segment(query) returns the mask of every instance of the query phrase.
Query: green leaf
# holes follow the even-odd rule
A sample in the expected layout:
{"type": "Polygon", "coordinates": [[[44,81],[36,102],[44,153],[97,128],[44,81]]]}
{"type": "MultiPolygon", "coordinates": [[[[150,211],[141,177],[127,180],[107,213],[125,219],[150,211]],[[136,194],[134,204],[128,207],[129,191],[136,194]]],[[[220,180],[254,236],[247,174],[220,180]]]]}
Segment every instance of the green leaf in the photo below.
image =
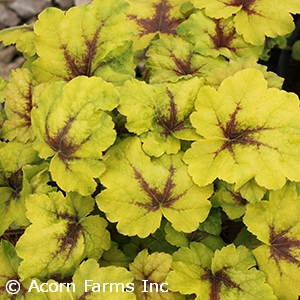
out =
{"type": "Polygon", "coordinates": [[[189,166],[189,172],[192,176],[194,181],[201,186],[211,183],[217,178],[221,179],[229,183],[235,183],[236,191],[253,177],[260,186],[270,189],[280,189],[288,179],[296,181],[300,181],[300,172],[297,166],[299,160],[300,132],[300,121],[299,98],[294,94],[272,88],[267,89],[267,82],[260,71],[256,69],[248,69],[237,72],[234,76],[226,78],[217,90],[208,86],[201,88],[195,103],[196,111],[191,116],[191,121],[198,134],[204,137],[191,144],[191,148],[187,150],[184,156],[184,160],[189,166]]]}
{"type": "Polygon", "coordinates": [[[15,139],[21,142],[34,141],[35,135],[31,125],[31,121],[32,99],[33,89],[36,84],[32,74],[26,69],[18,69],[11,72],[10,79],[7,85],[5,108],[6,115],[8,119],[4,122],[2,130],[2,136],[7,139],[11,140],[15,139]]]}
{"type": "Polygon", "coordinates": [[[256,263],[251,251],[242,246],[236,248],[232,244],[221,249],[214,253],[202,243],[192,243],[189,248],[183,247],[173,254],[173,260],[172,269],[167,278],[170,290],[174,291],[178,291],[183,294],[196,294],[196,300],[223,299],[250,299],[273,300],[277,299],[273,294],[272,289],[265,282],[266,277],[264,273],[255,268],[256,263]]]}
{"type": "Polygon", "coordinates": [[[93,178],[98,177],[105,169],[102,159],[102,152],[115,142],[116,134],[113,128],[114,124],[106,110],[111,110],[116,107],[118,100],[118,95],[113,86],[96,77],[90,78],[80,76],[69,82],[70,83],[60,82],[52,83],[46,86],[42,86],[34,96],[34,108],[32,111],[32,123],[37,137],[34,143],[34,147],[42,158],[52,157],[50,164],[50,170],[52,177],[63,190],[68,191],[77,191],[83,195],[88,195],[93,193],[96,187],[96,183],[93,178]]]}
{"type": "Polygon", "coordinates": [[[234,14],[234,23],[238,34],[242,35],[246,41],[256,45],[263,45],[266,36],[271,37],[275,37],[279,35],[285,35],[293,31],[294,27],[293,18],[289,13],[295,14],[300,12],[299,4],[293,0],[280,1],[275,6],[273,0],[252,0],[248,1],[240,0],[213,0],[215,1],[207,0],[193,0],[194,5],[198,8],[205,8],[205,14],[213,18],[227,18],[234,14]]]}
{"type": "Polygon", "coordinates": [[[112,242],[111,246],[106,252],[105,250],[102,256],[101,255],[100,263],[101,267],[105,267],[113,265],[119,267],[128,267],[129,263],[131,262],[130,258],[119,249],[118,248],[118,244],[114,242],[112,242]]]}
{"type": "Polygon", "coordinates": [[[123,300],[132,300],[136,299],[133,291],[134,287],[133,280],[133,275],[128,271],[125,268],[113,266],[105,267],[99,267],[96,260],[90,259],[81,264],[77,269],[73,277],[73,282],[76,286],[76,290],[74,299],[88,299],[123,300]]]}
{"type": "Polygon", "coordinates": [[[195,45],[195,51],[202,55],[216,57],[220,55],[230,58],[245,57],[251,56],[258,57],[262,51],[263,47],[262,44],[255,46],[246,42],[242,36],[236,32],[234,18],[232,17],[224,19],[213,19],[206,16],[203,11],[198,11],[189,17],[189,19],[182,23],[178,28],[177,32],[181,35],[186,36],[189,41],[195,45]]]}
{"type": "Polygon", "coordinates": [[[297,60],[300,60],[300,40],[299,40],[295,42],[292,47],[292,57],[297,60]]]}
{"type": "Polygon", "coordinates": [[[7,84],[8,82],[4,79],[0,77],[0,103],[3,103],[5,100],[6,96],[5,96],[7,84]]]}
{"type": "Polygon", "coordinates": [[[27,197],[26,206],[28,210],[27,216],[32,224],[26,230],[17,243],[16,248],[17,253],[23,260],[20,265],[19,270],[20,277],[24,279],[35,276],[39,278],[43,278],[55,273],[64,276],[72,275],[77,267],[84,258],[92,258],[99,259],[104,250],[108,250],[110,246],[109,232],[105,229],[107,222],[98,216],[87,216],[92,210],[94,206],[94,200],[90,197],[84,197],[75,193],[70,193],[65,197],[60,193],[53,192],[48,195],[31,195],[27,197]]]}
{"type": "Polygon", "coordinates": [[[129,267],[131,272],[134,276],[135,288],[135,292],[137,299],[145,299],[145,293],[147,295],[146,299],[160,299],[173,300],[186,299],[178,293],[167,292],[168,288],[168,285],[165,281],[167,275],[170,270],[172,262],[172,256],[166,253],[162,253],[156,252],[149,255],[147,249],[145,249],[139,253],[129,267]]]}
{"type": "Polygon", "coordinates": [[[249,204],[244,218],[244,222],[247,226],[249,231],[255,235],[264,244],[252,251],[258,262],[259,269],[267,274],[267,281],[273,288],[276,296],[280,299],[290,300],[296,299],[300,293],[300,212],[300,199],[298,183],[291,183],[289,182],[280,190],[270,192],[269,197],[269,201],[263,201],[253,204],[249,204]]]}
{"type": "Polygon", "coordinates": [[[37,53],[39,57],[33,64],[33,73],[39,82],[56,81],[64,80],[69,81],[73,78],[81,75],[92,76],[103,76],[105,80],[120,84],[134,76],[134,67],[130,45],[126,42],[131,38],[131,33],[128,29],[125,13],[128,8],[128,4],[122,0],[107,0],[104,6],[102,0],[95,0],[92,4],[73,7],[66,12],[66,13],[56,8],[48,8],[41,13],[38,20],[34,26],[34,30],[37,35],[36,42],[37,53]]]}
{"type": "Polygon", "coordinates": [[[35,43],[36,35],[33,29],[33,25],[20,25],[22,26],[17,26],[4,29],[0,31],[0,40],[3,41],[4,45],[6,45],[15,44],[17,49],[21,52],[29,56],[29,57],[34,56],[36,52],[35,43]]]}
{"type": "Polygon", "coordinates": [[[176,154],[180,148],[180,140],[196,140],[198,136],[193,129],[189,120],[189,116],[194,109],[194,102],[199,90],[203,85],[203,79],[196,78],[186,81],[181,81],[175,84],[169,83],[165,83],[154,85],[149,85],[143,82],[134,79],[125,83],[119,90],[120,94],[120,103],[118,110],[127,117],[126,128],[130,131],[139,135],[143,144],[143,150],[148,154],[158,157],[165,153],[168,154],[176,154]]]}
{"type": "Polygon", "coordinates": [[[181,79],[188,79],[194,76],[205,77],[208,70],[217,67],[224,67],[226,64],[224,58],[220,57],[216,58],[206,57],[195,52],[195,46],[182,38],[172,38],[165,37],[165,38],[154,41],[150,44],[150,47],[146,54],[148,58],[146,64],[146,65],[150,70],[150,83],[171,82],[176,82],[181,79]]]}
{"type": "Polygon", "coordinates": [[[184,16],[180,13],[179,9],[182,4],[182,0],[151,0],[147,1],[139,0],[127,0],[130,5],[130,9],[126,16],[129,18],[132,29],[135,34],[132,38],[133,42],[134,51],[145,49],[150,44],[151,40],[158,35],[159,37],[163,38],[167,36],[172,36],[176,35],[176,27],[184,20],[184,16]]]}
{"type": "Polygon", "coordinates": [[[108,157],[106,161],[107,168],[104,174],[100,176],[100,181],[107,189],[101,192],[96,198],[99,208],[104,211],[108,219],[112,222],[118,222],[117,229],[120,233],[127,235],[137,235],[143,238],[154,232],[160,225],[163,215],[172,225],[177,231],[191,232],[197,229],[200,223],[206,219],[210,209],[210,202],[206,199],[212,194],[212,186],[208,186],[201,188],[194,184],[187,172],[187,167],[182,161],[182,151],[175,155],[164,155],[157,159],[151,159],[142,151],[141,144],[138,138],[128,138],[117,145],[112,147],[107,153],[108,157]]]}

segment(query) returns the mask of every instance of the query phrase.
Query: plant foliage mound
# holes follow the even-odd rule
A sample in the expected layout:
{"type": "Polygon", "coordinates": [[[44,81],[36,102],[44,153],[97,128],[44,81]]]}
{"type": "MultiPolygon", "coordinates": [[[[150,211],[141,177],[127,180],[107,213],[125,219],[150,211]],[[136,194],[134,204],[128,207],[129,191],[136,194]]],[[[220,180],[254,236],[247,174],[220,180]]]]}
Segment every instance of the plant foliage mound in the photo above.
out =
{"type": "Polygon", "coordinates": [[[65,12],[55,8],[46,8],[34,24],[1,30],[0,38],[5,45],[14,44],[27,60],[20,69],[12,70],[8,81],[0,78],[0,237],[0,299],[139,299],[189,299],[297,300],[300,293],[300,112],[298,95],[282,90],[283,79],[261,64],[279,40],[284,43],[295,27],[292,14],[300,13],[300,6],[297,0],[274,1],[266,0],[95,0],[90,4],[74,7],[65,12]],[[17,295],[6,291],[9,280],[19,280],[21,289],[17,295]],[[58,290],[44,288],[59,286],[58,290]]]}

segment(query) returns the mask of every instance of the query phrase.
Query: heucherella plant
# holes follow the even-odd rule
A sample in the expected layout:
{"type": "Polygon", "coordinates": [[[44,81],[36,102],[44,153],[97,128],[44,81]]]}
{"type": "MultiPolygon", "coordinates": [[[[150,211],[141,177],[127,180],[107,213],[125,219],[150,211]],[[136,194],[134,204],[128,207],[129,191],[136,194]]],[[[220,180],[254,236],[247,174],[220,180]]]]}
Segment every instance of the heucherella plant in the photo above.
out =
{"type": "MultiPolygon", "coordinates": [[[[144,300],[148,299],[251,300],[296,300],[300,293],[300,119],[299,96],[283,90],[283,79],[258,62],[260,58],[268,59],[269,51],[278,44],[281,48],[294,29],[293,14],[300,13],[300,4],[295,0],[276,1],[259,0],[95,0],[90,3],[63,11],[57,8],[46,8],[34,24],[0,30],[0,39],[6,45],[13,44],[26,57],[23,66],[11,72],[8,80],[0,79],[0,299],[43,299],[47,300],[104,299],[144,300]]],[[[297,57],[297,43],[293,55],[297,57]]]]}

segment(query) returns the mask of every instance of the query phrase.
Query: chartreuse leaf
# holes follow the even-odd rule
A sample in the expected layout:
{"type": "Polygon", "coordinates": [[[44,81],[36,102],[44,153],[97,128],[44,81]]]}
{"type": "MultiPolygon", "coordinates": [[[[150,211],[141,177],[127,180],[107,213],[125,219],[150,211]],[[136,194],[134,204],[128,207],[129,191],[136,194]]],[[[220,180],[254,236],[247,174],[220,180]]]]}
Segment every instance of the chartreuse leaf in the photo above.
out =
{"type": "Polygon", "coordinates": [[[172,262],[172,256],[169,254],[156,252],[148,255],[148,251],[149,250],[145,249],[139,253],[129,267],[130,271],[134,275],[135,289],[136,299],[140,300],[145,299],[156,299],[175,300],[184,299],[186,298],[182,295],[168,291],[168,285],[165,281],[167,275],[170,270],[172,262]]]}
{"type": "Polygon", "coordinates": [[[139,0],[128,0],[130,8],[126,16],[129,18],[132,29],[136,34],[132,37],[134,51],[145,49],[150,43],[153,38],[157,35],[162,38],[176,35],[176,27],[184,20],[184,16],[180,12],[180,7],[182,4],[182,0],[151,0],[147,1],[139,0]]]}
{"type": "Polygon", "coordinates": [[[8,82],[4,79],[0,77],[0,103],[3,103],[4,102],[6,97],[5,96],[7,84],[8,82]]]}
{"type": "Polygon", "coordinates": [[[205,78],[207,84],[213,86],[217,88],[221,84],[223,80],[230,76],[232,76],[239,71],[250,68],[256,68],[261,71],[263,75],[267,82],[269,88],[276,88],[281,89],[283,84],[284,78],[279,77],[278,75],[272,72],[267,71],[267,67],[259,64],[257,64],[257,59],[253,57],[245,57],[229,61],[227,65],[223,68],[214,68],[208,71],[205,78]]]}
{"type": "Polygon", "coordinates": [[[205,220],[209,212],[211,205],[207,198],[212,194],[212,186],[208,186],[201,188],[194,184],[187,172],[187,167],[182,161],[182,151],[175,155],[164,155],[157,159],[152,159],[143,152],[141,146],[139,139],[135,137],[126,139],[122,142],[114,146],[107,152],[106,169],[105,173],[101,175],[100,181],[107,188],[99,194],[96,199],[99,207],[106,215],[111,222],[118,222],[117,228],[120,233],[127,235],[137,235],[143,238],[154,232],[160,225],[163,215],[172,225],[177,231],[191,232],[197,229],[199,223],[205,220]]]}
{"type": "Polygon", "coordinates": [[[113,300],[117,299],[124,300],[134,300],[135,296],[133,292],[134,288],[133,275],[128,271],[125,268],[113,266],[105,267],[100,267],[95,259],[89,259],[81,264],[77,269],[73,277],[73,282],[76,287],[76,291],[74,294],[74,299],[104,299],[113,300]]]}
{"type": "Polygon", "coordinates": [[[21,52],[31,57],[35,55],[36,51],[35,45],[35,41],[36,35],[33,29],[33,25],[21,25],[23,26],[19,26],[2,29],[0,32],[0,41],[3,41],[4,45],[6,45],[15,44],[17,49],[21,52]]]}
{"type": "Polygon", "coordinates": [[[121,114],[127,117],[126,127],[129,131],[138,134],[143,144],[143,149],[147,154],[158,157],[165,153],[168,154],[176,154],[180,148],[180,140],[194,140],[199,138],[189,120],[189,116],[194,109],[194,102],[199,90],[203,85],[203,79],[196,78],[186,81],[181,81],[175,84],[169,83],[165,83],[154,85],[149,85],[143,82],[134,79],[125,83],[119,90],[120,94],[120,104],[118,108],[121,114]]]}
{"type": "Polygon", "coordinates": [[[195,45],[195,51],[202,55],[215,57],[222,55],[228,58],[246,57],[251,56],[258,57],[262,51],[263,48],[262,43],[259,47],[246,42],[242,36],[236,32],[236,30],[233,17],[225,19],[212,19],[205,15],[203,11],[197,11],[188,18],[188,19],[179,26],[177,32],[181,35],[186,36],[189,41],[195,45]]]}
{"type": "Polygon", "coordinates": [[[50,170],[52,177],[63,190],[68,191],[77,191],[83,195],[87,195],[92,194],[96,187],[96,183],[93,178],[98,177],[105,169],[102,159],[102,152],[112,145],[116,137],[116,133],[113,128],[114,124],[109,114],[104,111],[113,109],[117,106],[118,100],[118,95],[112,84],[104,82],[101,78],[96,77],[90,78],[80,76],[68,83],[62,82],[51,83],[45,87],[34,96],[34,108],[32,111],[32,123],[37,137],[34,143],[34,147],[42,158],[52,157],[50,164],[50,170]]]}
{"type": "Polygon", "coordinates": [[[134,65],[132,61],[132,52],[129,40],[131,36],[125,17],[125,13],[128,8],[128,4],[122,0],[107,0],[103,6],[103,0],[95,0],[92,4],[73,7],[66,12],[64,12],[56,8],[48,8],[41,13],[38,20],[34,26],[34,30],[37,36],[36,42],[37,53],[39,57],[33,64],[32,68],[35,76],[39,82],[58,81],[62,80],[69,81],[73,78],[81,75],[92,76],[99,76],[113,83],[120,84],[126,80],[134,76],[134,65]]]}
{"type": "Polygon", "coordinates": [[[258,203],[248,205],[244,220],[250,232],[257,236],[258,239],[264,244],[253,251],[258,263],[259,269],[267,274],[267,281],[273,288],[278,299],[292,300],[297,298],[300,293],[300,207],[299,184],[289,182],[280,190],[270,192],[269,197],[269,201],[262,201],[258,203]]]}
{"type": "Polygon", "coordinates": [[[36,83],[32,75],[29,70],[25,69],[18,69],[11,72],[10,79],[7,85],[5,108],[6,115],[8,119],[4,123],[2,129],[2,136],[10,140],[16,139],[21,142],[33,141],[35,137],[34,131],[31,126],[31,119],[32,99],[33,89],[36,83]]]}
{"type": "Polygon", "coordinates": [[[275,37],[279,35],[285,35],[293,31],[294,27],[293,18],[289,13],[300,13],[299,2],[292,0],[280,1],[276,6],[272,0],[251,0],[247,1],[241,0],[193,0],[194,5],[200,9],[205,8],[205,14],[213,18],[227,18],[234,14],[234,22],[237,32],[242,35],[246,41],[256,45],[263,45],[266,36],[271,37],[275,37]]]}
{"type": "Polygon", "coordinates": [[[297,165],[299,160],[300,132],[300,121],[299,98],[294,94],[272,88],[267,89],[267,82],[260,71],[256,69],[247,69],[237,72],[234,76],[226,78],[217,90],[207,86],[201,89],[195,102],[196,112],[192,113],[191,120],[197,131],[204,138],[192,143],[191,148],[187,150],[184,156],[184,160],[189,166],[189,172],[196,183],[202,186],[210,183],[218,178],[230,183],[235,183],[236,190],[253,177],[260,186],[270,189],[280,189],[285,183],[287,178],[296,181],[300,181],[300,171],[297,165]]]}
{"type": "Polygon", "coordinates": [[[148,51],[147,52],[147,57],[149,57],[146,62],[147,66],[150,70],[150,83],[171,82],[176,82],[180,79],[188,79],[194,76],[203,77],[205,76],[208,70],[218,67],[224,67],[226,64],[225,60],[221,56],[217,58],[205,57],[195,52],[195,46],[189,42],[179,37],[166,37],[152,42],[148,51]]]}
{"type": "Polygon", "coordinates": [[[25,215],[26,210],[25,205],[25,200],[27,195],[33,193],[46,193],[54,189],[46,184],[49,180],[48,164],[40,164],[36,151],[33,150],[31,143],[24,144],[15,141],[1,144],[0,151],[0,220],[0,237],[6,229],[8,229],[11,224],[18,226],[25,226],[29,224],[29,222],[25,215]],[[36,163],[38,165],[30,165],[36,163]]]}
{"type": "Polygon", "coordinates": [[[84,258],[92,258],[99,259],[104,250],[108,250],[110,246],[110,239],[108,231],[105,229],[107,222],[98,216],[87,216],[92,210],[94,206],[94,200],[90,197],[85,197],[75,193],[70,193],[65,197],[60,193],[52,192],[47,196],[46,194],[40,195],[31,195],[27,197],[26,206],[28,211],[27,216],[32,224],[28,227],[17,243],[16,248],[17,253],[23,260],[21,263],[18,271],[21,278],[26,278],[34,276],[41,278],[49,276],[53,274],[61,274],[62,277],[72,275],[77,267],[84,258]]]}
{"type": "Polygon", "coordinates": [[[101,257],[100,262],[101,267],[104,267],[113,265],[119,267],[128,267],[128,266],[131,261],[129,257],[123,252],[118,248],[118,244],[112,241],[110,249],[106,250],[101,257]]]}
{"type": "Polygon", "coordinates": [[[274,300],[278,299],[273,294],[271,287],[265,283],[266,276],[263,272],[256,269],[256,262],[250,250],[243,246],[236,247],[232,244],[221,249],[214,253],[202,243],[191,243],[189,248],[183,247],[173,254],[172,270],[169,274],[166,280],[171,291],[178,291],[183,294],[197,294],[195,299],[200,300],[225,299],[242,299],[249,300],[258,299],[265,300],[265,299],[274,300]]]}

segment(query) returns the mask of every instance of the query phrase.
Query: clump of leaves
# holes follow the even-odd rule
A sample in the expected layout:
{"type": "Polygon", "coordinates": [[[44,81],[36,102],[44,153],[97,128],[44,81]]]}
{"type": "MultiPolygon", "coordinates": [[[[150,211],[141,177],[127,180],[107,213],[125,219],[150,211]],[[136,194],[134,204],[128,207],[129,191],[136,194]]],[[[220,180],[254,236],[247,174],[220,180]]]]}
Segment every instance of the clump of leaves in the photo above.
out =
{"type": "Polygon", "coordinates": [[[292,0],[274,5],[270,0],[233,1],[225,0],[153,0],[147,1],[95,0],[90,4],[74,7],[65,12],[55,8],[47,8],[40,14],[36,23],[2,30],[0,36],[5,45],[14,44],[27,60],[22,67],[12,71],[8,81],[0,78],[0,219],[0,299],[17,299],[5,291],[6,281],[15,279],[21,282],[18,299],[163,299],[276,299],[295,300],[300,293],[300,238],[299,234],[300,198],[300,109],[297,95],[282,90],[283,79],[258,63],[260,57],[266,57],[272,41],[283,41],[294,29],[292,14],[300,13],[300,7],[292,0]],[[39,284],[74,283],[77,291],[68,290],[65,285],[58,293],[27,291],[33,278],[39,284]],[[84,280],[129,286],[129,291],[101,291],[93,285],[86,290],[84,280]],[[136,76],[136,66],[142,66],[140,77],[136,76]],[[151,290],[152,285],[164,288],[151,290]]]}

